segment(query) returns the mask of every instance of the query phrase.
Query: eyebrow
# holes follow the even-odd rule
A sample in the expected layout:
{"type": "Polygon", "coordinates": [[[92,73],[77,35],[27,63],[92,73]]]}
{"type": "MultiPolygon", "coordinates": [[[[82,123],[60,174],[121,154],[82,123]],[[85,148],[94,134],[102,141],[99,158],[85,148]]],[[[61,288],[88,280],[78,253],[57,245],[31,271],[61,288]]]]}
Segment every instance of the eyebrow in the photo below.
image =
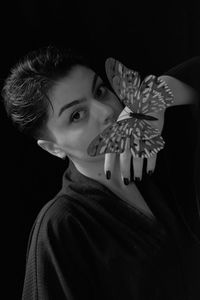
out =
{"type": "MultiPolygon", "coordinates": [[[[73,106],[81,103],[86,101],[86,98],[80,98],[82,99],[78,99],[71,102],[65,105],[61,108],[59,112],[58,116],[59,118],[61,114],[67,109],[73,106]]],[[[93,76],[92,87],[92,93],[94,93],[94,91],[96,84],[97,80],[99,76],[95,73],[94,78],[93,76]]]]}

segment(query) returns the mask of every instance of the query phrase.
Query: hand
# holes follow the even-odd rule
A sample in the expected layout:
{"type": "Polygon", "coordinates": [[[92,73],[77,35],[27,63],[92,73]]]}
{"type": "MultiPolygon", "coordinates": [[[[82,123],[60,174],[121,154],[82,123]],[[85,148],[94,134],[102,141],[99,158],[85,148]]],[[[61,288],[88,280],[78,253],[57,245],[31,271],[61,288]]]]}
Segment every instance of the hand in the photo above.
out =
{"type": "MultiPolygon", "coordinates": [[[[112,173],[114,169],[114,166],[116,162],[117,156],[119,156],[120,167],[122,182],[123,180],[124,184],[128,184],[131,180],[131,173],[133,173],[133,179],[138,181],[142,180],[143,167],[144,163],[144,158],[139,158],[133,157],[132,153],[130,149],[130,138],[127,138],[126,143],[125,150],[124,152],[120,154],[114,153],[105,153],[104,170],[105,174],[110,174],[106,172],[109,171],[112,177],[112,173]],[[132,167],[132,172],[131,170],[132,167]]],[[[158,112],[151,113],[151,115],[159,119],[155,121],[151,121],[151,126],[160,130],[160,134],[162,131],[164,123],[164,119],[165,109],[162,110],[158,112]]],[[[147,159],[146,170],[147,173],[150,174],[154,172],[156,164],[157,154],[145,159],[147,159]]]]}

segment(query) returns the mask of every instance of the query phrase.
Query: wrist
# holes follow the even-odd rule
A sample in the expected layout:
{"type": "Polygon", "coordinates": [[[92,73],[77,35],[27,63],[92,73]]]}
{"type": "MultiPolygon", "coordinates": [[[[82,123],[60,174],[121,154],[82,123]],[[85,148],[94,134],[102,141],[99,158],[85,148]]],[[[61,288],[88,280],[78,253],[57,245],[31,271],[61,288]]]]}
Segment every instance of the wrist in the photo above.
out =
{"type": "Polygon", "coordinates": [[[197,98],[198,98],[197,95],[198,95],[197,91],[190,86],[179,80],[174,77],[173,77],[166,75],[161,75],[163,76],[159,76],[159,78],[165,81],[171,90],[174,96],[174,104],[173,102],[172,106],[178,105],[195,104],[196,104],[197,98]]]}

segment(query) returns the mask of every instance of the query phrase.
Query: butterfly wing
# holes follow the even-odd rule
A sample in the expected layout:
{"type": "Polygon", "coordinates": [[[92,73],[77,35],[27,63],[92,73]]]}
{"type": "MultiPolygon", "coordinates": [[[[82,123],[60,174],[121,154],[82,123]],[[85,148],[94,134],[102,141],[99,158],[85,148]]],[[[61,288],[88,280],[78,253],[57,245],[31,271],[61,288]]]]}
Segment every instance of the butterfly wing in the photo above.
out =
{"type": "Polygon", "coordinates": [[[142,139],[139,132],[133,129],[138,128],[137,123],[135,126],[134,122],[138,122],[138,120],[131,118],[127,119],[115,122],[108,127],[101,133],[96,137],[95,137],[89,145],[87,151],[88,151],[88,155],[93,156],[101,155],[107,153],[120,153],[124,152],[126,140],[128,138],[130,138],[130,147],[136,157],[149,157],[156,153],[164,147],[164,142],[161,136],[157,134],[158,135],[152,135],[151,139],[146,139],[144,132],[142,135],[142,139]]]}
{"type": "Polygon", "coordinates": [[[150,139],[135,139],[131,138],[130,141],[130,149],[132,153],[133,157],[149,158],[150,157],[154,155],[159,151],[164,148],[164,145],[165,143],[163,139],[160,135],[158,135],[150,139]]]}
{"type": "Polygon", "coordinates": [[[92,140],[87,149],[88,155],[93,156],[101,155],[107,153],[122,153],[124,150],[125,145],[125,141],[127,137],[126,130],[127,122],[125,121],[121,121],[123,122],[115,122],[108,127],[101,133],[92,140]]]}
{"type": "Polygon", "coordinates": [[[146,115],[153,113],[163,110],[174,103],[174,99],[173,95],[167,84],[161,79],[153,75],[150,75],[146,77],[145,78],[141,84],[140,88],[137,91],[135,97],[136,97],[135,104],[135,108],[137,113],[148,114],[146,115]]]}
{"type": "Polygon", "coordinates": [[[107,76],[109,81],[115,92],[123,103],[125,106],[127,99],[127,95],[134,95],[136,91],[137,91],[140,85],[140,80],[139,73],[129,69],[121,63],[113,58],[109,58],[106,60],[105,67],[107,76]]]}
{"type": "Polygon", "coordinates": [[[118,61],[113,58],[107,58],[105,65],[106,73],[110,83],[116,93],[122,101],[124,105],[128,106],[134,112],[147,114],[153,112],[157,112],[164,109],[169,106],[173,104],[174,100],[173,94],[166,83],[162,79],[152,75],[145,77],[141,84],[139,73],[128,68],[118,61]]]}

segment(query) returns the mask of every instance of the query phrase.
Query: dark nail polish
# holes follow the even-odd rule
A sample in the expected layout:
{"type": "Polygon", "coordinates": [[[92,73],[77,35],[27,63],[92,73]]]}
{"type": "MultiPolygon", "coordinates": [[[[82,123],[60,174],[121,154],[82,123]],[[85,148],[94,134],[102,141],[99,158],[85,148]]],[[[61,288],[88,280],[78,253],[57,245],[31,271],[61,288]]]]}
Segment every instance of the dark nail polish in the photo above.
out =
{"type": "Polygon", "coordinates": [[[124,178],[124,184],[127,185],[129,184],[129,179],[128,178],[124,178]]]}
{"type": "Polygon", "coordinates": [[[111,172],[110,171],[106,171],[106,178],[109,180],[111,177],[111,172]]]}
{"type": "Polygon", "coordinates": [[[135,177],[135,181],[138,182],[140,182],[140,178],[139,177],[135,177]]]}

